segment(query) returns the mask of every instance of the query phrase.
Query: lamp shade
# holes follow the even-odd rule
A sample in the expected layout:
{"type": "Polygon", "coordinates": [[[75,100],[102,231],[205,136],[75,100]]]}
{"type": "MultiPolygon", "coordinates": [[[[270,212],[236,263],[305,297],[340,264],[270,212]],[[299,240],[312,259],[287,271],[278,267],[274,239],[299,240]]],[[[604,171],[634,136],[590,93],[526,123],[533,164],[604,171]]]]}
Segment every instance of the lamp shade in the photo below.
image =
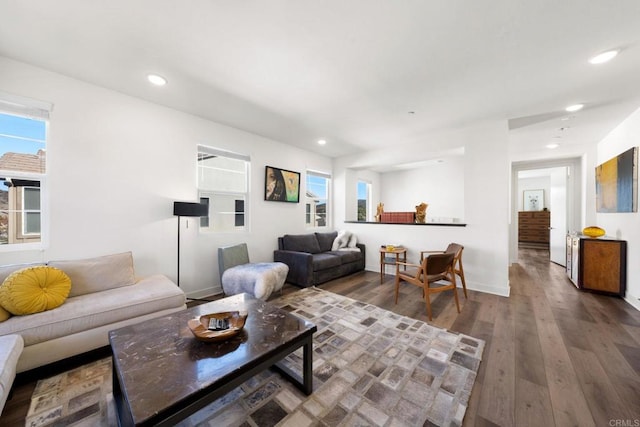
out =
{"type": "Polygon", "coordinates": [[[199,203],[187,202],[180,202],[176,201],[174,204],[173,214],[176,216],[195,217],[202,217],[208,215],[208,205],[199,203]]]}

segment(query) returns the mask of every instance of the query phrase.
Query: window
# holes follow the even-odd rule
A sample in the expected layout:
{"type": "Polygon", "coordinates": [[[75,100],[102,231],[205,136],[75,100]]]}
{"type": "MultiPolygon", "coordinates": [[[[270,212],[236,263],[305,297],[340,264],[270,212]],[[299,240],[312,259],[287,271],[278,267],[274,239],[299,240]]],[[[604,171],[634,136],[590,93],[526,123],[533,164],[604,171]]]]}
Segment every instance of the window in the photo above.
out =
{"type": "Polygon", "coordinates": [[[40,235],[41,230],[40,195],[40,189],[35,187],[22,187],[22,199],[24,203],[23,209],[22,228],[22,234],[26,236],[29,235],[40,235]]]}
{"type": "Polygon", "coordinates": [[[43,185],[46,174],[46,141],[48,109],[24,106],[13,99],[6,100],[0,93],[0,246],[11,247],[18,244],[41,243],[43,239],[42,209],[43,185]]]}
{"type": "Polygon", "coordinates": [[[367,182],[363,181],[358,181],[357,186],[357,195],[358,199],[357,208],[357,221],[368,221],[371,211],[370,204],[371,184],[367,182]]]}
{"type": "Polygon", "coordinates": [[[208,217],[201,218],[200,223],[201,231],[225,232],[246,229],[246,208],[248,196],[248,190],[250,158],[247,156],[201,145],[198,145],[198,185],[200,202],[208,205],[208,217]]]}
{"type": "Polygon", "coordinates": [[[307,171],[306,176],[306,190],[305,223],[307,227],[327,227],[328,224],[330,175],[312,171],[307,171]]]}

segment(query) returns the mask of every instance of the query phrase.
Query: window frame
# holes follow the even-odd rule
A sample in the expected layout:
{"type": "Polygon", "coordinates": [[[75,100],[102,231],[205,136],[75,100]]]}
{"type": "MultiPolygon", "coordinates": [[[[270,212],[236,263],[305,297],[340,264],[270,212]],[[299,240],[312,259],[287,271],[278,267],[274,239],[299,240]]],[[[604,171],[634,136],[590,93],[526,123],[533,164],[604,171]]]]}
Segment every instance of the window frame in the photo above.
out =
{"type": "MultiPolygon", "coordinates": [[[[203,233],[226,233],[249,232],[249,209],[251,173],[251,162],[249,156],[220,149],[202,144],[198,144],[196,149],[197,151],[197,188],[199,201],[208,205],[208,216],[200,218],[199,227],[199,231],[203,233]],[[203,172],[207,167],[201,165],[200,161],[205,159],[201,159],[201,154],[207,154],[215,157],[219,157],[243,162],[244,171],[239,173],[245,176],[244,185],[244,191],[232,191],[221,189],[204,188],[202,180],[203,172]],[[214,201],[215,197],[228,198],[233,198],[233,211],[215,210],[216,208],[214,201]],[[234,225],[230,228],[215,229],[214,217],[219,215],[233,215],[230,223],[234,225]],[[244,210],[239,212],[237,209],[239,200],[243,203],[244,210]],[[237,225],[240,216],[242,217],[243,225],[237,225]]],[[[237,171],[229,169],[228,172],[237,172],[237,171]]]]}
{"type": "MultiPolygon", "coordinates": [[[[312,170],[307,170],[305,176],[305,211],[304,226],[308,229],[327,229],[331,227],[331,188],[332,178],[330,174],[323,172],[312,170]],[[324,225],[318,225],[318,219],[321,218],[314,209],[311,208],[314,198],[309,197],[309,193],[313,194],[310,190],[310,177],[320,178],[325,180],[326,197],[325,202],[325,211],[324,215],[325,223],[324,225]],[[311,217],[315,218],[314,224],[311,224],[311,217]]],[[[322,200],[324,199],[320,198],[318,199],[322,200]]]]}
{"type": "MultiPolygon", "coordinates": [[[[16,209],[6,210],[9,219],[13,216],[14,225],[8,226],[8,234],[12,229],[15,239],[23,240],[37,237],[38,241],[32,241],[9,243],[10,237],[6,243],[0,244],[0,253],[28,250],[42,250],[48,247],[49,231],[49,198],[47,182],[48,172],[47,164],[45,159],[45,167],[43,173],[6,169],[0,170],[0,175],[4,180],[17,181],[25,180],[38,182],[40,210],[27,210],[21,209],[24,205],[24,192],[22,188],[18,191],[20,199],[20,210],[16,209]],[[40,233],[26,233],[27,214],[36,212],[40,213],[40,233]]],[[[46,157],[49,147],[49,129],[50,123],[49,118],[52,108],[52,104],[10,94],[0,91],[0,114],[40,121],[44,127],[43,153],[46,157]]]]}
{"type": "Polygon", "coordinates": [[[372,204],[371,200],[372,192],[372,186],[371,182],[363,179],[357,179],[356,193],[357,197],[356,196],[357,203],[356,220],[359,222],[370,222],[372,217],[372,204]],[[360,188],[360,184],[364,184],[366,192],[365,199],[365,218],[362,220],[360,219],[358,210],[359,208],[359,199],[358,195],[360,188]]]}
{"type": "Polygon", "coordinates": [[[21,195],[21,232],[19,235],[29,238],[28,237],[41,236],[42,224],[42,211],[41,207],[42,201],[42,195],[40,187],[28,186],[23,186],[20,191],[21,195]],[[26,206],[27,202],[26,194],[27,190],[38,190],[38,202],[40,205],[40,209],[31,209],[26,206]],[[36,213],[40,215],[39,224],[40,232],[28,232],[28,220],[29,214],[34,214],[36,213]]]}

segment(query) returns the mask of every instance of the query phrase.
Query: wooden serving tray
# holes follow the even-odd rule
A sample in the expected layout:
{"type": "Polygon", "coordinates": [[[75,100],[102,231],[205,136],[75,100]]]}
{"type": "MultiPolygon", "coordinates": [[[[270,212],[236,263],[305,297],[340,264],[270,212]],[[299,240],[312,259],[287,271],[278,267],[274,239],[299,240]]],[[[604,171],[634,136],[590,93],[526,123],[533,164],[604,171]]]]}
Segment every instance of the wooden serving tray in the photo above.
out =
{"type": "Polygon", "coordinates": [[[202,315],[198,318],[190,319],[188,325],[191,331],[198,340],[208,342],[223,341],[232,337],[239,333],[243,328],[248,314],[234,311],[226,312],[213,313],[202,315]],[[217,320],[227,319],[229,325],[229,329],[219,330],[210,330],[209,327],[210,322],[217,320]]]}

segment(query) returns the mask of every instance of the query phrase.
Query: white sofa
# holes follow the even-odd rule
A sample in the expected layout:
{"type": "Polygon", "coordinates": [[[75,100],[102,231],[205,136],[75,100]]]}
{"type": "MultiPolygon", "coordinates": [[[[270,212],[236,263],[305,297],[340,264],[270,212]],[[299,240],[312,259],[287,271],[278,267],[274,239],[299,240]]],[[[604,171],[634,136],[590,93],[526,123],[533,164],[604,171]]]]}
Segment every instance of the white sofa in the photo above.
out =
{"type": "MultiPolygon", "coordinates": [[[[0,324],[0,336],[16,334],[24,339],[24,349],[17,363],[17,373],[22,372],[108,345],[108,331],[149,319],[169,314],[186,308],[185,293],[164,275],[155,275],[137,279],[134,274],[132,253],[128,252],[89,259],[61,261],[51,261],[46,264],[55,267],[67,273],[71,280],[71,290],[69,296],[61,306],[51,310],[29,315],[13,316],[0,324]]],[[[26,266],[22,265],[0,266],[0,284],[12,272],[26,266]]]]}
{"type": "Polygon", "coordinates": [[[17,363],[23,348],[23,341],[20,335],[7,335],[5,336],[0,336],[0,414],[1,414],[8,397],[10,391],[14,380],[16,376],[16,369],[17,363]]]}

